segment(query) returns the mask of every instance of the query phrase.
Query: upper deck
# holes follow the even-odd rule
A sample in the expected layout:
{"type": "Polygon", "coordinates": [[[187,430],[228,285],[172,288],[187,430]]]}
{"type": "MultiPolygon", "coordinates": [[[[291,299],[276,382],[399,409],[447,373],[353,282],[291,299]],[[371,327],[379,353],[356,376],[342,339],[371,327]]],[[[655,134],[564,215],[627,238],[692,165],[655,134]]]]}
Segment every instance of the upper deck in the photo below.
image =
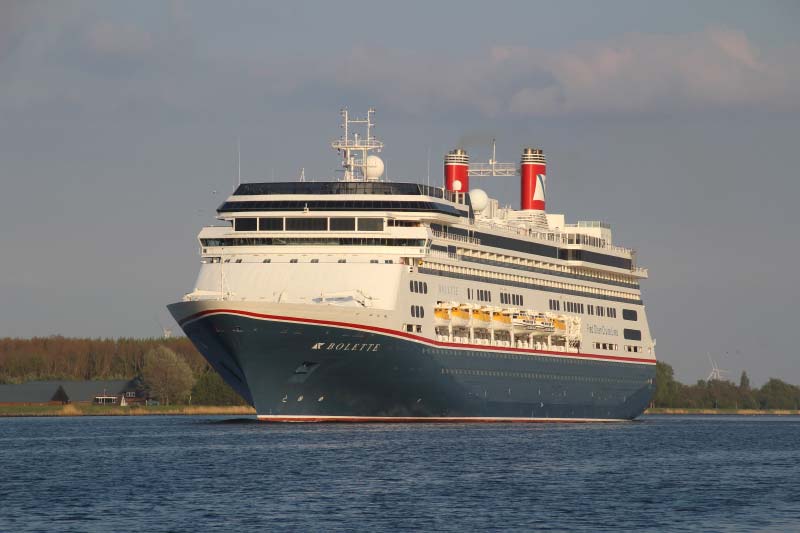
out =
{"type": "Polygon", "coordinates": [[[364,182],[273,182],[242,184],[218,209],[218,218],[230,222],[231,235],[251,238],[226,241],[218,240],[226,232],[219,228],[213,232],[214,242],[241,245],[248,243],[254,245],[301,244],[316,245],[353,243],[352,237],[370,237],[369,243],[381,243],[375,237],[408,239],[410,235],[400,227],[419,226],[429,229],[425,233],[417,231],[414,237],[472,245],[477,249],[487,247],[516,254],[532,255],[573,265],[627,272],[636,277],[647,277],[647,271],[635,265],[635,254],[632,250],[611,244],[610,226],[602,225],[603,236],[597,236],[596,226],[561,223],[561,227],[548,228],[508,216],[490,216],[472,211],[470,194],[460,194],[418,183],[364,182]]]}

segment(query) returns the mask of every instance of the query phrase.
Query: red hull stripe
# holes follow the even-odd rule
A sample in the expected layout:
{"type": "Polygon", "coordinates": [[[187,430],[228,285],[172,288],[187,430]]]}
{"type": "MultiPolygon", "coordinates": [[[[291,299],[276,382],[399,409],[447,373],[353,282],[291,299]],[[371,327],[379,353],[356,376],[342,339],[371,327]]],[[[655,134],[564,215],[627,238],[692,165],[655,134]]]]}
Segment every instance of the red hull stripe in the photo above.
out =
{"type": "Polygon", "coordinates": [[[258,415],[258,420],[265,422],[298,423],[421,423],[558,423],[571,422],[575,423],[604,422],[615,422],[628,421],[621,419],[598,419],[576,418],[534,418],[512,417],[380,417],[358,416],[328,416],[306,415],[258,415]]]}
{"type": "Polygon", "coordinates": [[[633,358],[600,354],[559,352],[509,347],[502,347],[466,344],[437,341],[405,332],[373,326],[348,323],[335,321],[264,314],[241,310],[229,309],[208,309],[194,314],[180,321],[179,325],[183,327],[188,323],[213,314],[231,314],[244,316],[257,319],[334,326],[380,333],[397,337],[405,338],[433,346],[498,352],[546,355],[561,357],[616,361],[630,363],[657,364],[654,359],[633,358]]]}

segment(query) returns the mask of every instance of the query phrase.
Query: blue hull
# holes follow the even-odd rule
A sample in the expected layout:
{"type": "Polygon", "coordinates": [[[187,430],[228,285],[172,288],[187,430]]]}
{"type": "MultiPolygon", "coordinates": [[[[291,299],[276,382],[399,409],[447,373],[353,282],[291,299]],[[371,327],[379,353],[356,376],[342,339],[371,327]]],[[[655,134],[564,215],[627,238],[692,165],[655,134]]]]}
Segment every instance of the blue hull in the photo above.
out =
{"type": "Polygon", "coordinates": [[[483,347],[446,347],[376,331],[349,328],[336,325],[278,321],[223,313],[194,318],[182,324],[184,331],[213,367],[256,409],[260,418],[279,421],[342,420],[550,420],[634,419],[648,406],[654,390],[655,364],[611,361],[589,357],[570,357],[483,347]]]}

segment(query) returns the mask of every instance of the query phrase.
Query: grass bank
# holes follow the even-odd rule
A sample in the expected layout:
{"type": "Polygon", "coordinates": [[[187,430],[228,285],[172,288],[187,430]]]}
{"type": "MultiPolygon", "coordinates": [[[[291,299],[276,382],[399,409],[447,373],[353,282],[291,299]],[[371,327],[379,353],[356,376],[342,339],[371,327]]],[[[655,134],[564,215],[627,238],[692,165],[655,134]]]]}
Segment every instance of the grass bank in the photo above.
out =
{"type": "Polygon", "coordinates": [[[45,417],[68,416],[133,416],[166,415],[255,415],[255,410],[249,406],[141,406],[131,407],[105,406],[85,404],[67,404],[65,405],[0,405],[0,417],[23,417],[38,416],[45,417]]]}
{"type": "Polygon", "coordinates": [[[767,410],[745,409],[714,409],[692,408],[650,408],[645,411],[645,414],[687,415],[743,415],[747,416],[768,415],[800,415],[800,410],[767,410]]]}

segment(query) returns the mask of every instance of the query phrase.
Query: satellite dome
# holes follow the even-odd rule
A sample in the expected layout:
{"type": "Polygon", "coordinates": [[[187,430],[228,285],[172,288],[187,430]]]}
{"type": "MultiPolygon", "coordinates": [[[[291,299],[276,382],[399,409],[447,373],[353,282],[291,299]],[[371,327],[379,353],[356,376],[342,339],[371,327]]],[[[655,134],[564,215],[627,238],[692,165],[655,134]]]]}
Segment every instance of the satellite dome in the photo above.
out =
{"type": "Polygon", "coordinates": [[[369,155],[366,159],[366,179],[371,180],[375,180],[379,179],[382,175],[384,171],[384,163],[381,158],[375,155],[369,155]]]}
{"type": "Polygon", "coordinates": [[[480,189],[472,189],[469,193],[471,204],[474,212],[481,212],[487,208],[489,202],[489,198],[486,192],[480,189]]]}

